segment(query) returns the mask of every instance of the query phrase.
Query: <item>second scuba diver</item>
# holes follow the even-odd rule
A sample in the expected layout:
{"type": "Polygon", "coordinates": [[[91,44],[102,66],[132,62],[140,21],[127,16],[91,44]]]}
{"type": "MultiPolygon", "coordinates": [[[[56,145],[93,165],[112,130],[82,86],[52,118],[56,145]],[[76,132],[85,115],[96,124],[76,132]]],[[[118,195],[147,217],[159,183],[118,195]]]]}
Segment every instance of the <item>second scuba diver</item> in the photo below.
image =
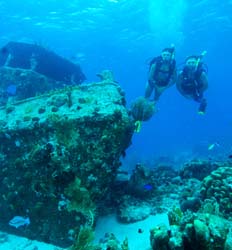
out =
{"type": "Polygon", "coordinates": [[[203,95],[204,91],[208,88],[208,84],[207,73],[203,66],[202,59],[206,53],[205,51],[199,56],[190,56],[186,59],[184,68],[183,69],[178,75],[177,81],[176,85],[179,92],[185,97],[193,100],[199,103],[199,107],[198,112],[200,114],[204,114],[206,110],[207,103],[206,100],[203,95]]]}
{"type": "Polygon", "coordinates": [[[166,48],[162,50],[161,56],[156,57],[150,62],[150,66],[148,80],[145,91],[145,98],[149,99],[154,89],[154,102],[158,101],[159,98],[163,91],[174,84],[176,80],[176,62],[174,57],[174,53],[175,49],[174,46],[169,47],[171,48],[166,48]]]}

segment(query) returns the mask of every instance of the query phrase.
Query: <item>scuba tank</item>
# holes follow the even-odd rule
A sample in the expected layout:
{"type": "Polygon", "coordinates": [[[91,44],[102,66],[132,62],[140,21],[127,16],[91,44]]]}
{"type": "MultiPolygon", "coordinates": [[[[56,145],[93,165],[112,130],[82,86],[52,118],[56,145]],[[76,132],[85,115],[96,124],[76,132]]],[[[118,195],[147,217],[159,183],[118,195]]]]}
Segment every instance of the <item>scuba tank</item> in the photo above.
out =
{"type": "Polygon", "coordinates": [[[185,66],[183,70],[183,74],[184,80],[185,81],[184,85],[186,89],[184,90],[187,91],[191,92],[194,90],[196,94],[197,97],[200,98],[199,87],[200,82],[199,82],[202,72],[207,72],[202,61],[203,57],[206,55],[206,51],[203,51],[200,55],[196,56],[197,55],[190,56],[186,59],[186,63],[189,59],[194,58],[195,58],[196,62],[192,69],[189,69],[188,66],[185,66]]]}
{"type": "Polygon", "coordinates": [[[173,44],[172,43],[170,47],[171,51],[171,55],[172,53],[171,59],[174,60],[175,58],[175,45],[173,44]]]}
{"type": "Polygon", "coordinates": [[[199,64],[203,58],[207,53],[207,51],[203,51],[200,56],[198,56],[197,62],[195,68],[195,70],[196,72],[199,66],[199,64]]]}
{"type": "MultiPolygon", "coordinates": [[[[195,68],[195,72],[197,72],[199,71],[198,75],[199,74],[201,74],[204,70],[203,71],[201,60],[202,62],[203,57],[207,54],[207,51],[204,50],[200,55],[201,56],[198,56],[197,62],[195,68]],[[201,62],[201,67],[202,68],[200,71],[199,66],[201,62]]],[[[196,88],[196,93],[199,98],[200,98],[200,94],[198,88],[196,88]]],[[[197,81],[193,81],[195,82],[195,86],[198,87],[198,85],[197,81]]],[[[200,75],[199,76],[200,78],[200,75]]]]}

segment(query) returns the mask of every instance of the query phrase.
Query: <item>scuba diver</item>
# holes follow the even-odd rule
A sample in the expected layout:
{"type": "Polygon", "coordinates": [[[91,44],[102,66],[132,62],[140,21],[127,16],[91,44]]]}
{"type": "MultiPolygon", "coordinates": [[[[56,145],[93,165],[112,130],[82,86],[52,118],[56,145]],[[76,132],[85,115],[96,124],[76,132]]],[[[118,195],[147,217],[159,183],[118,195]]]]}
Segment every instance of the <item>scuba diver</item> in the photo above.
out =
{"type": "Polygon", "coordinates": [[[202,61],[202,59],[206,53],[206,51],[205,51],[199,56],[195,56],[195,55],[187,57],[183,70],[178,74],[177,81],[176,85],[179,92],[185,97],[189,99],[191,99],[199,103],[200,105],[199,104],[198,114],[205,114],[206,109],[207,105],[206,99],[203,96],[204,91],[208,88],[208,85],[207,72],[202,61]]]}
{"type": "Polygon", "coordinates": [[[174,56],[175,49],[173,45],[169,48],[166,48],[162,50],[161,56],[160,56],[153,58],[150,64],[148,80],[145,91],[145,98],[149,99],[154,89],[154,101],[156,102],[164,91],[175,83],[176,79],[176,67],[175,54],[174,56]]]}

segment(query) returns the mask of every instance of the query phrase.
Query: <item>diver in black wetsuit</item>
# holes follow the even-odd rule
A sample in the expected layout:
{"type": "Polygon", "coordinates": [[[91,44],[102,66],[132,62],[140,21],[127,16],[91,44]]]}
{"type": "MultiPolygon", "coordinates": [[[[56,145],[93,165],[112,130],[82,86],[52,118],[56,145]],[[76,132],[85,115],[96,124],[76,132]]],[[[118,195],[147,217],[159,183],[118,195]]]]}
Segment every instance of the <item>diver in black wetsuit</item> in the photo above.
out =
{"type": "Polygon", "coordinates": [[[158,101],[159,98],[163,91],[174,84],[176,80],[176,62],[174,58],[174,48],[173,46],[170,48],[166,48],[162,50],[161,56],[155,57],[150,63],[150,68],[149,73],[148,80],[145,91],[145,98],[149,98],[154,90],[154,102],[158,101]]]}
{"type": "Polygon", "coordinates": [[[186,59],[184,68],[183,69],[178,75],[177,81],[176,85],[179,92],[185,97],[193,100],[199,103],[200,105],[198,111],[199,114],[204,114],[206,110],[207,103],[206,100],[203,95],[204,91],[208,88],[208,84],[207,73],[204,67],[202,62],[202,58],[205,54],[205,52],[204,52],[199,56],[190,56],[186,59]]]}

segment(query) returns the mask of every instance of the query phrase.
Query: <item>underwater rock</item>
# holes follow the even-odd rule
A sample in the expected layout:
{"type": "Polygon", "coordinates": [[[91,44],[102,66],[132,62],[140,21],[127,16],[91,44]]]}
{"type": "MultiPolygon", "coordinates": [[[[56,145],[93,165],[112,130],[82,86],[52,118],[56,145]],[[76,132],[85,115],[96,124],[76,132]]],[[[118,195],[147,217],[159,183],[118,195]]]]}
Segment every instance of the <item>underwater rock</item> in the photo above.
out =
{"type": "Polygon", "coordinates": [[[127,186],[126,185],[127,193],[128,193],[133,196],[142,199],[147,198],[152,195],[152,194],[156,188],[156,184],[152,178],[152,170],[139,163],[137,163],[132,173],[127,186]]]}
{"type": "Polygon", "coordinates": [[[194,212],[197,212],[201,206],[201,201],[199,197],[188,197],[188,199],[184,199],[180,201],[180,207],[183,212],[188,211],[186,210],[190,210],[194,212]]]}
{"type": "Polygon", "coordinates": [[[134,222],[146,219],[151,213],[151,208],[148,203],[144,202],[143,202],[140,200],[132,200],[131,198],[127,200],[125,199],[124,201],[120,206],[118,214],[118,219],[119,217],[120,221],[128,223],[134,222]]]}
{"type": "Polygon", "coordinates": [[[159,165],[155,167],[154,166],[153,173],[153,177],[156,181],[159,186],[166,184],[176,183],[178,184],[182,181],[179,179],[178,181],[178,173],[172,166],[168,165],[159,165]]]}
{"type": "Polygon", "coordinates": [[[49,78],[69,84],[80,84],[86,79],[84,75],[81,70],[80,66],[73,63],[51,51],[39,45],[19,42],[9,42],[1,49],[0,54],[0,66],[4,66],[8,67],[25,69],[32,70],[49,78]]]}
{"type": "Polygon", "coordinates": [[[133,124],[124,105],[120,87],[114,83],[99,82],[86,85],[80,85],[54,91],[35,97],[18,101],[11,104],[13,108],[11,112],[7,112],[6,107],[0,107],[0,136],[2,145],[0,149],[1,161],[0,176],[1,180],[0,187],[0,192],[2,199],[0,206],[0,225],[2,230],[62,246],[66,246],[72,244],[67,233],[72,229],[78,230],[81,224],[94,225],[98,203],[102,204],[105,198],[109,196],[109,189],[115,178],[120,164],[120,157],[123,151],[129,146],[133,132],[133,124]],[[9,228],[8,224],[9,220],[17,215],[30,218],[30,225],[26,227],[14,228],[9,228]],[[54,113],[54,107],[58,110],[54,113]]]}
{"type": "Polygon", "coordinates": [[[199,180],[202,180],[213,171],[218,168],[219,168],[221,163],[219,162],[209,161],[203,160],[193,160],[189,162],[184,164],[184,166],[180,169],[179,174],[183,180],[184,179],[195,178],[199,180]]]}

